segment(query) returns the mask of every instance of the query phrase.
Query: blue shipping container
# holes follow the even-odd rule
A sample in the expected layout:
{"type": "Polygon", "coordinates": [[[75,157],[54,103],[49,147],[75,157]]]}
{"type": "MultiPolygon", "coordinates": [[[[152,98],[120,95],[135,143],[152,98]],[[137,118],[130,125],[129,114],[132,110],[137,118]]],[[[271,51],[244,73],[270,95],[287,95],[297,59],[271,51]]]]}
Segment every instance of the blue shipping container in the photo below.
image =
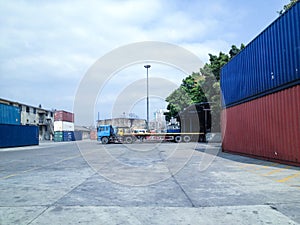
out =
{"type": "Polygon", "coordinates": [[[4,124],[0,124],[0,147],[17,147],[21,146],[38,145],[39,143],[39,138],[38,127],[36,126],[18,125],[4,124]]]}
{"type": "Polygon", "coordinates": [[[221,73],[221,88],[223,97],[222,107],[228,107],[242,103],[295,85],[300,83],[300,1],[276,20],[251,42],[244,49],[222,68],[221,73]]]}
{"type": "Polygon", "coordinates": [[[63,131],[63,140],[66,141],[75,141],[75,139],[74,132],[72,131],[63,131]]]}
{"type": "Polygon", "coordinates": [[[11,124],[20,125],[21,121],[21,117],[20,110],[18,107],[13,106],[0,103],[0,124],[11,124]]]}

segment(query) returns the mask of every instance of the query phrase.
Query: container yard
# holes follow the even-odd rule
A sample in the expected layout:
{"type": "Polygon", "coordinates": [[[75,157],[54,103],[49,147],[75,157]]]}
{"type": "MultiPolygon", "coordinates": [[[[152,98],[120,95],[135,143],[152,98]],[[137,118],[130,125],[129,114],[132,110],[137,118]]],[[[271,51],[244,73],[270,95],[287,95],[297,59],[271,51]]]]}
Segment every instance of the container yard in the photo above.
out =
{"type": "Polygon", "coordinates": [[[222,103],[222,123],[223,151],[242,154],[300,166],[300,107],[299,103],[300,97],[300,24],[299,20],[300,10],[300,1],[290,9],[276,20],[259,35],[236,56],[222,68],[221,75],[222,103]]]}

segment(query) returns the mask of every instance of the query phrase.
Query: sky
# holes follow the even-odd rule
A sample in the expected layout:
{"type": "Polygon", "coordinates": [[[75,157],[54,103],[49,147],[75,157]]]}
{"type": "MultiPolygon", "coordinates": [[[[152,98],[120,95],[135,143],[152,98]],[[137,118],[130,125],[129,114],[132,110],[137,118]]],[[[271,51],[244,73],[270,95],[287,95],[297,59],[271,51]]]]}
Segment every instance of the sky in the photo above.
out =
{"type": "MultiPolygon", "coordinates": [[[[221,51],[228,53],[232,44],[239,46],[242,43],[247,44],[279,16],[277,12],[290,0],[254,0],[250,1],[238,0],[216,0],[212,1],[200,0],[155,0],[151,1],[141,0],[59,1],[58,0],[44,1],[33,0],[23,1],[19,0],[11,1],[0,0],[0,98],[6,99],[35,106],[41,104],[43,108],[60,110],[73,111],[75,96],[90,68],[102,57],[129,44],[150,41],[155,41],[169,43],[185,49],[196,55],[204,63],[208,62],[208,53],[217,54],[221,51]]],[[[148,60],[142,60],[121,68],[110,75],[101,75],[107,76],[104,83],[95,94],[97,98],[94,104],[94,118],[75,117],[75,122],[80,125],[93,125],[98,117],[102,119],[125,115],[134,114],[141,118],[146,118],[146,70],[144,66],[148,60]],[[130,94],[140,92],[134,98],[130,94]]],[[[166,107],[165,97],[180,84],[187,74],[172,65],[159,62],[151,62],[149,73],[150,118],[157,109],[166,107]]],[[[128,52],[128,57],[133,52],[128,52]]],[[[83,97],[89,98],[89,95],[83,97]]]]}

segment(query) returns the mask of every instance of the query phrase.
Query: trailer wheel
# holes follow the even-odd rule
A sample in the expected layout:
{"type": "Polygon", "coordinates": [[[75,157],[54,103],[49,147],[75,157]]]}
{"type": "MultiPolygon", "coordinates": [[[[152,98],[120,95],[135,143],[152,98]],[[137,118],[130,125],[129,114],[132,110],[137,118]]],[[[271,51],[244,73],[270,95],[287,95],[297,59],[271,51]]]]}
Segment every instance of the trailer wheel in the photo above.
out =
{"type": "Polygon", "coordinates": [[[176,143],[180,143],[182,140],[181,136],[176,136],[174,140],[175,140],[176,143]]]}
{"type": "Polygon", "coordinates": [[[108,137],[102,137],[101,141],[103,145],[104,144],[108,144],[109,140],[108,137]]]}
{"type": "Polygon", "coordinates": [[[191,141],[191,137],[189,136],[184,136],[183,140],[185,140],[183,141],[187,143],[191,141]]]}
{"type": "Polygon", "coordinates": [[[133,143],[133,138],[131,136],[127,136],[126,138],[125,136],[125,141],[128,145],[129,144],[133,143]]]}

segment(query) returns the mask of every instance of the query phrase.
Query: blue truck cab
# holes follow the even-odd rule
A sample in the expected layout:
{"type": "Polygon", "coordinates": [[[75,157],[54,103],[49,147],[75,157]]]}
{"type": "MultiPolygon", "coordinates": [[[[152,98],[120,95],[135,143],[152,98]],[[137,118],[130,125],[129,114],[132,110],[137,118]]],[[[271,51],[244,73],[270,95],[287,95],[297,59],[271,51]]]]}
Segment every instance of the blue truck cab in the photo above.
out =
{"type": "Polygon", "coordinates": [[[114,128],[110,125],[100,125],[97,130],[98,141],[103,142],[101,143],[106,144],[108,143],[115,137],[115,133],[114,128]]]}

